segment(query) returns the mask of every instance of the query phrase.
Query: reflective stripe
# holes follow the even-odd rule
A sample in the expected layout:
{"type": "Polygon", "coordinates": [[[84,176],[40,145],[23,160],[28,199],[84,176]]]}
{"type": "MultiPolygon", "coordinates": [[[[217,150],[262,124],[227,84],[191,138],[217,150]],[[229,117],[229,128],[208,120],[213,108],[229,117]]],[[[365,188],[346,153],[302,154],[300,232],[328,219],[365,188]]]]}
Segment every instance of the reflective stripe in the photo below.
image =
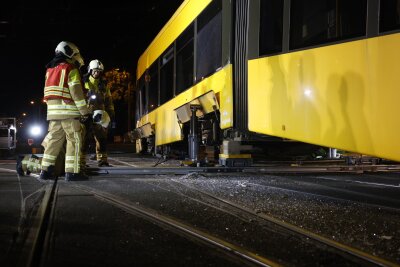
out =
{"type": "Polygon", "coordinates": [[[70,81],[72,82],[68,82],[68,84],[69,86],[80,85],[80,81],[70,81]]]}
{"type": "Polygon", "coordinates": [[[48,86],[44,88],[44,96],[61,96],[67,98],[72,99],[68,88],[64,87],[60,86],[48,86]]]}
{"type": "Polygon", "coordinates": [[[80,143],[80,133],[78,132],[74,132],[75,144],[75,158],[74,165],[75,163],[74,169],[74,173],[78,173],[80,170],[80,152],[81,148],[80,143]]]}
{"type": "Polygon", "coordinates": [[[55,165],[53,164],[55,163],[45,162],[47,161],[42,161],[42,165],[41,163],[42,167],[47,167],[55,165]]]}
{"type": "Polygon", "coordinates": [[[80,113],[78,109],[75,105],[50,105],[52,104],[48,105],[48,109],[47,114],[50,115],[80,115],[80,113]]]}
{"type": "Polygon", "coordinates": [[[75,173],[79,173],[80,169],[80,163],[81,137],[80,132],[74,132],[75,146],[75,152],[74,156],[66,156],[66,160],[65,167],[67,169],[73,169],[74,174],[75,173]]]}
{"type": "Polygon", "coordinates": [[[49,86],[45,87],[45,90],[49,90],[60,91],[67,93],[69,93],[69,91],[67,87],[57,86],[49,86]]]}
{"type": "Polygon", "coordinates": [[[72,111],[60,110],[57,110],[53,111],[48,111],[47,114],[50,115],[81,115],[79,111],[72,111]]]}
{"type": "Polygon", "coordinates": [[[53,91],[51,92],[45,92],[44,96],[46,97],[47,96],[62,96],[65,94],[62,92],[57,92],[53,91]]]}
{"type": "Polygon", "coordinates": [[[55,161],[57,157],[58,156],[55,156],[47,154],[43,154],[43,159],[55,160],[53,161],[55,161]]]}
{"type": "Polygon", "coordinates": [[[65,69],[62,69],[61,74],[59,85],[61,87],[63,87],[65,76],[65,69]]]}
{"type": "Polygon", "coordinates": [[[56,96],[58,96],[70,99],[72,100],[72,98],[70,94],[62,91],[60,90],[47,90],[44,94],[45,97],[56,96]]]}
{"type": "Polygon", "coordinates": [[[75,101],[76,106],[79,107],[86,106],[86,101],[85,100],[81,100],[79,101],[75,101]]]}
{"type": "Polygon", "coordinates": [[[51,104],[49,105],[48,106],[48,110],[72,110],[74,111],[79,109],[74,105],[55,105],[51,104]]]}

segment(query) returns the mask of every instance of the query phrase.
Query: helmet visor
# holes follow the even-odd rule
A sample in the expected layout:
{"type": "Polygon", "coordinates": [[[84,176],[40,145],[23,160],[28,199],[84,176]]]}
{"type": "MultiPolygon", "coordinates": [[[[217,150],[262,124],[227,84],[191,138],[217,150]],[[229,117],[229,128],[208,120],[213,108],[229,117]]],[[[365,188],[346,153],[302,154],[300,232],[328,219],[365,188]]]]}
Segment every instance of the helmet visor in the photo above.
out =
{"type": "Polygon", "coordinates": [[[79,63],[79,67],[83,66],[84,65],[84,61],[81,55],[79,54],[81,53],[78,53],[74,55],[73,58],[75,60],[79,63]]]}

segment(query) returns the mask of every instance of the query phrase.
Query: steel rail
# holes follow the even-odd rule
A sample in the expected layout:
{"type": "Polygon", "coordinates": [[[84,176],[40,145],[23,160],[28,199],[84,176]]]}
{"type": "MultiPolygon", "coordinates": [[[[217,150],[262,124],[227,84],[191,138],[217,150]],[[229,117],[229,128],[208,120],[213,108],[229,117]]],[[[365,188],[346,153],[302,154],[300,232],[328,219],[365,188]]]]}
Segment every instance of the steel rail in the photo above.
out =
{"type": "Polygon", "coordinates": [[[128,200],[120,198],[114,195],[107,193],[82,185],[70,185],[85,192],[92,194],[101,201],[108,203],[132,214],[140,216],[158,224],[162,224],[173,230],[177,231],[177,230],[185,235],[217,248],[222,249],[222,250],[247,262],[261,266],[281,266],[281,265],[269,259],[260,256],[253,252],[244,249],[236,245],[202,231],[166,216],[141,206],[128,200]]]}
{"type": "Polygon", "coordinates": [[[18,260],[17,266],[27,266],[31,267],[35,266],[39,266],[45,239],[47,235],[47,229],[52,207],[51,203],[54,198],[54,193],[58,187],[56,179],[53,183],[47,183],[44,187],[44,195],[41,201],[37,211],[33,218],[32,223],[26,238],[23,244],[21,255],[18,260]]]}
{"type": "Polygon", "coordinates": [[[240,172],[249,173],[278,174],[295,174],[299,173],[303,174],[310,173],[352,173],[375,172],[400,172],[400,166],[379,166],[335,166],[268,166],[264,167],[260,166],[256,167],[105,167],[97,168],[89,167],[88,170],[91,174],[106,174],[129,175],[143,175],[166,174],[174,174],[179,175],[191,173],[236,173],[240,172]]]}

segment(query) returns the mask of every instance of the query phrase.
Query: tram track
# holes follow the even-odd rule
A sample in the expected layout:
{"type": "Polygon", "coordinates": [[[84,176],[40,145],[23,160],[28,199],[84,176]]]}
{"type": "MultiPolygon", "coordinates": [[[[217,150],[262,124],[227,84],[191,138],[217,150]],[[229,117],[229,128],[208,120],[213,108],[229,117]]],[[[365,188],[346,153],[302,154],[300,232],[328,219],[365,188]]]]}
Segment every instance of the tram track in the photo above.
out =
{"type": "MultiPolygon", "coordinates": [[[[382,205],[369,203],[364,201],[363,204],[368,205],[372,207],[390,209],[395,211],[399,211],[398,205],[399,207],[400,202],[388,197],[379,195],[375,195],[366,193],[358,192],[357,191],[327,184],[322,184],[320,181],[348,183],[373,187],[396,188],[394,189],[400,188],[399,186],[383,184],[381,183],[368,183],[360,181],[350,180],[341,180],[330,177],[315,176],[314,180],[320,182],[319,183],[296,179],[292,181],[301,182],[302,187],[318,187],[323,189],[328,190],[333,193],[329,194],[313,193],[304,189],[296,189],[288,187],[282,186],[276,186],[269,184],[263,184],[262,182],[256,183],[248,182],[247,185],[261,187],[268,189],[276,189],[289,192],[293,192],[306,195],[321,197],[325,197],[342,201],[350,201],[350,199],[343,197],[338,197],[338,193],[344,194],[348,196],[365,197],[378,201],[389,203],[393,205],[382,205]]],[[[278,176],[272,178],[281,179],[286,179],[278,176]]]]}
{"type": "Polygon", "coordinates": [[[174,232],[178,231],[190,239],[195,239],[203,243],[221,250],[230,255],[240,258],[240,260],[248,264],[260,266],[281,266],[277,262],[260,256],[255,253],[202,231],[165,215],[161,214],[125,199],[123,199],[117,196],[85,186],[79,185],[72,185],[76,188],[92,195],[98,199],[114,206],[134,215],[143,217],[157,224],[161,224],[174,232]]]}
{"type": "Polygon", "coordinates": [[[295,233],[305,237],[319,242],[344,252],[345,253],[350,254],[358,258],[360,258],[370,263],[375,264],[379,266],[399,266],[398,264],[394,263],[355,248],[325,237],[302,228],[296,226],[287,222],[280,220],[268,215],[259,213],[245,207],[232,202],[225,199],[220,198],[216,196],[196,188],[187,184],[183,183],[177,179],[172,179],[171,182],[175,183],[187,188],[192,191],[200,195],[203,200],[215,205],[220,205],[220,209],[229,210],[235,210],[234,214],[235,213],[243,213],[253,218],[253,220],[259,220],[266,221],[272,223],[289,230],[295,233]]]}
{"type": "Polygon", "coordinates": [[[143,174],[147,175],[176,174],[176,175],[196,172],[197,173],[250,173],[273,174],[317,174],[326,173],[330,174],[341,173],[355,174],[366,173],[378,173],[383,172],[387,173],[396,172],[400,172],[400,165],[331,165],[327,164],[319,165],[295,164],[277,165],[273,164],[269,165],[264,165],[249,167],[234,167],[216,166],[194,167],[179,166],[179,167],[168,166],[160,167],[143,167],[118,160],[117,163],[128,165],[129,166],[120,166],[96,168],[94,167],[87,168],[91,172],[100,174],[123,175],[138,175],[143,174]]]}
{"type": "Polygon", "coordinates": [[[27,225],[20,229],[19,236],[14,248],[20,251],[19,253],[18,260],[11,260],[10,265],[15,261],[15,266],[34,267],[40,266],[41,258],[45,253],[45,246],[51,232],[50,230],[50,226],[52,219],[54,206],[53,203],[58,187],[57,180],[44,184],[41,190],[43,195],[37,206],[36,212],[30,217],[24,219],[29,221],[25,222],[27,225]]]}
{"type": "MultiPolygon", "coordinates": [[[[281,221],[271,217],[260,214],[225,200],[216,197],[209,194],[184,185],[186,189],[190,190],[189,194],[184,194],[175,187],[172,191],[177,194],[191,199],[209,207],[213,207],[218,209],[222,212],[228,213],[234,216],[242,218],[241,220],[249,221],[253,224],[257,222],[263,224],[275,225],[279,228],[286,229],[283,231],[290,231],[293,239],[298,239],[309,244],[311,239],[319,243],[324,247],[329,247],[322,250],[328,251],[334,255],[340,255],[347,254],[344,258],[355,265],[372,266],[399,266],[394,263],[326,238],[295,226],[281,221]]],[[[242,258],[247,260],[250,258],[252,263],[262,266],[275,266],[281,262],[263,255],[263,251],[257,251],[224,238],[205,230],[201,230],[198,225],[192,226],[180,218],[176,219],[159,211],[147,207],[142,203],[138,204],[125,198],[80,185],[73,185],[77,188],[91,194],[100,200],[108,203],[135,215],[143,216],[152,221],[158,224],[167,225],[170,230],[182,232],[191,239],[194,237],[210,244],[242,258]],[[258,257],[253,258],[254,254],[258,257]]],[[[174,180],[172,183],[179,186],[182,185],[174,180]]],[[[280,232],[281,230],[273,228],[272,232],[280,232]]],[[[164,188],[164,190],[171,190],[171,188],[164,188]]]]}
{"type": "Polygon", "coordinates": [[[249,176],[242,174],[233,176],[221,175],[212,177],[208,175],[199,174],[176,178],[176,180],[211,194],[246,207],[259,214],[267,214],[282,221],[287,222],[341,243],[394,263],[399,265],[398,250],[398,240],[397,235],[399,211],[395,195],[392,202],[388,202],[387,186],[382,191],[378,191],[373,194],[368,194],[369,188],[362,188],[366,194],[357,194],[355,199],[351,197],[358,192],[345,184],[343,188],[348,188],[347,194],[343,194],[343,189],[339,188],[339,194],[335,193],[337,189],[333,187],[328,189],[316,179],[315,183],[303,183],[303,176],[249,176]]]}

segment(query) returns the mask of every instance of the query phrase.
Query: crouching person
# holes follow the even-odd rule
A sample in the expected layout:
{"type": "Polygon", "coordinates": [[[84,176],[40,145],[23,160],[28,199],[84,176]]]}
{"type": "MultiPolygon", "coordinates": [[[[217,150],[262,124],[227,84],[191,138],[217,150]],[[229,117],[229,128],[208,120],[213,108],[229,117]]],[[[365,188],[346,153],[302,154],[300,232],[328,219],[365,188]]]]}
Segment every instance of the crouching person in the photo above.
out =
{"type": "MultiPolygon", "coordinates": [[[[18,156],[16,169],[18,174],[21,176],[28,175],[31,173],[40,173],[42,166],[42,161],[43,157],[38,156],[34,154],[29,154],[31,155],[18,156]]],[[[57,158],[54,166],[52,171],[54,174],[54,178],[66,175],[65,174],[65,159],[66,141],[64,144],[57,158]]],[[[41,145],[45,148],[47,147],[48,139],[48,134],[43,141],[41,145]]]]}

